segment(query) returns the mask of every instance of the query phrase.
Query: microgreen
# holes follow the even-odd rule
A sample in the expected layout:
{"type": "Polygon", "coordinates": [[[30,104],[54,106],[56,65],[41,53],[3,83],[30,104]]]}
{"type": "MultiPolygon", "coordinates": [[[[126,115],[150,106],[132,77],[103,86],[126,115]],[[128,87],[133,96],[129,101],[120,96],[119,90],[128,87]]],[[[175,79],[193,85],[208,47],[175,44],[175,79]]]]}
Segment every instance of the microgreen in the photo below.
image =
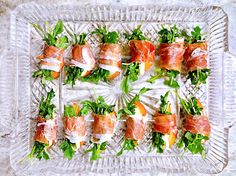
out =
{"type": "Polygon", "coordinates": [[[136,140],[128,139],[124,139],[121,150],[116,154],[117,157],[122,155],[125,150],[129,151],[134,150],[135,150],[135,149],[137,145],[138,144],[136,140]]]}
{"type": "Polygon", "coordinates": [[[119,40],[119,33],[115,31],[110,32],[106,29],[105,25],[104,27],[97,28],[96,30],[91,33],[92,34],[96,34],[100,36],[101,36],[102,43],[108,43],[117,44],[119,40]]]}
{"type": "Polygon", "coordinates": [[[78,111],[77,113],[78,109],[76,108],[74,107],[76,106],[70,105],[66,106],[68,105],[64,105],[64,117],[76,117],[78,115],[78,111]]]}
{"type": "Polygon", "coordinates": [[[132,31],[132,34],[126,33],[123,34],[126,39],[129,40],[151,40],[149,39],[145,36],[144,35],[141,29],[141,25],[138,25],[140,26],[136,26],[138,27],[132,31]]]}
{"type": "Polygon", "coordinates": [[[162,137],[165,135],[158,132],[153,132],[152,137],[152,145],[149,151],[150,151],[154,148],[155,148],[157,153],[163,153],[165,148],[165,142],[162,137]]]}
{"type": "Polygon", "coordinates": [[[191,132],[187,131],[181,138],[178,142],[177,145],[178,148],[183,148],[184,146],[184,151],[189,150],[191,153],[196,154],[201,154],[202,158],[205,158],[206,156],[206,151],[202,143],[203,140],[208,140],[209,138],[209,137],[201,135],[202,134],[192,134],[191,132]]]}
{"type": "Polygon", "coordinates": [[[72,86],[72,88],[75,84],[76,80],[79,80],[81,77],[81,75],[83,71],[83,69],[78,67],[72,66],[65,66],[65,67],[66,79],[64,81],[65,84],[71,84],[72,86]]]}
{"type": "Polygon", "coordinates": [[[52,75],[52,71],[50,70],[38,69],[40,70],[35,71],[32,76],[33,78],[37,78],[38,77],[42,78],[41,81],[42,85],[45,85],[46,83],[46,81],[52,81],[53,79],[52,75]]]}
{"type": "Polygon", "coordinates": [[[125,93],[127,93],[131,91],[131,89],[130,82],[134,82],[134,81],[138,80],[138,78],[140,71],[139,66],[140,68],[139,63],[135,62],[134,62],[130,64],[129,64],[126,71],[124,75],[125,77],[122,82],[121,85],[122,91],[125,93]]]}
{"type": "Polygon", "coordinates": [[[99,84],[97,83],[101,80],[105,82],[108,82],[108,76],[110,75],[110,71],[106,70],[102,68],[96,68],[98,69],[94,69],[88,76],[81,78],[81,81],[86,82],[91,82],[97,84],[99,84]]]}
{"type": "Polygon", "coordinates": [[[96,114],[103,115],[108,114],[114,112],[114,106],[116,105],[110,105],[106,104],[103,97],[101,96],[99,96],[96,100],[95,102],[92,102],[88,100],[83,101],[82,104],[83,106],[81,110],[81,113],[86,113],[84,114],[88,113],[89,110],[93,110],[91,111],[96,114]]]}
{"type": "Polygon", "coordinates": [[[83,33],[79,35],[79,36],[78,38],[76,34],[74,34],[74,44],[85,45],[86,44],[86,40],[87,34],[85,33],[83,33]]]}
{"type": "Polygon", "coordinates": [[[173,43],[175,42],[177,37],[182,37],[180,29],[177,28],[175,24],[172,28],[171,26],[168,30],[166,27],[162,26],[162,29],[158,32],[159,36],[159,42],[162,43],[173,43]]]}
{"type": "Polygon", "coordinates": [[[39,115],[40,115],[47,120],[49,119],[53,119],[54,118],[55,106],[55,105],[51,103],[53,97],[55,97],[55,92],[54,92],[52,88],[50,92],[49,91],[46,98],[45,101],[43,96],[40,102],[39,109],[39,115]]]}
{"type": "Polygon", "coordinates": [[[75,143],[71,143],[68,139],[66,139],[60,144],[60,148],[63,152],[65,157],[69,160],[71,160],[75,154],[76,150],[75,149],[77,148],[75,143]]]}
{"type": "Polygon", "coordinates": [[[169,91],[164,95],[165,96],[161,95],[160,100],[161,100],[160,109],[160,113],[165,114],[171,114],[171,112],[169,112],[168,107],[169,105],[170,107],[170,102],[168,100],[168,96],[169,98],[170,91],[169,91]]]}
{"type": "Polygon", "coordinates": [[[50,158],[45,148],[47,148],[45,147],[49,145],[47,144],[41,143],[37,141],[36,142],[35,140],[34,145],[29,155],[29,158],[32,159],[35,155],[37,159],[41,160],[43,158],[46,160],[50,159],[50,158]]]}
{"type": "Polygon", "coordinates": [[[196,26],[191,32],[191,34],[190,34],[185,30],[182,31],[182,35],[185,37],[185,41],[190,44],[192,43],[196,43],[205,39],[204,36],[206,34],[202,33],[201,32],[201,28],[198,26],[196,26]]]}
{"type": "Polygon", "coordinates": [[[158,68],[158,69],[155,70],[155,75],[151,75],[150,80],[149,78],[148,82],[153,83],[158,79],[162,78],[163,77],[169,78],[164,80],[164,84],[172,88],[179,89],[180,86],[179,85],[176,78],[180,74],[179,71],[173,70],[167,70],[158,68]]]}
{"type": "Polygon", "coordinates": [[[92,148],[85,151],[87,153],[92,152],[92,154],[90,158],[91,161],[96,160],[100,158],[101,158],[101,153],[105,151],[107,147],[107,142],[104,142],[100,144],[94,143],[93,142],[93,146],[92,148]]]}
{"type": "Polygon", "coordinates": [[[206,81],[211,72],[211,70],[209,69],[198,69],[194,71],[188,73],[187,79],[190,79],[192,84],[197,86],[197,87],[201,84],[206,84],[206,81]]]}

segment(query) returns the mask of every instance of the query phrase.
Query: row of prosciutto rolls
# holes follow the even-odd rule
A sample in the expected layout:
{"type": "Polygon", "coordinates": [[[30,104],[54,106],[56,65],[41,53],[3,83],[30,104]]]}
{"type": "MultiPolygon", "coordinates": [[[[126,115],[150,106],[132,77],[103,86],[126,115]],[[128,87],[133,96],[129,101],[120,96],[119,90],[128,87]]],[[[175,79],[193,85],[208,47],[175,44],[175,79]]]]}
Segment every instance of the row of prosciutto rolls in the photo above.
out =
{"type": "MultiPolygon", "coordinates": [[[[64,106],[64,116],[62,117],[64,126],[64,139],[60,145],[60,149],[64,152],[64,156],[68,159],[72,159],[77,150],[85,144],[87,131],[85,116],[89,114],[93,117],[92,134],[90,141],[90,147],[86,150],[86,154],[91,152],[90,160],[96,160],[101,158],[101,153],[105,151],[115,132],[118,121],[121,116],[124,117],[126,126],[122,145],[120,150],[117,154],[118,157],[126,151],[135,150],[136,148],[144,138],[147,122],[147,112],[145,107],[140,100],[140,95],[150,90],[146,88],[142,88],[126,105],[123,109],[121,109],[116,113],[114,109],[114,105],[108,105],[100,95],[95,101],[86,100],[81,102],[81,105],[74,103],[64,106]]],[[[203,143],[209,139],[211,129],[209,121],[199,100],[194,97],[185,100],[179,97],[182,113],[181,118],[183,122],[182,128],[179,134],[180,138],[177,143],[177,148],[184,148],[184,152],[188,150],[194,154],[201,154],[204,159],[207,152],[203,144],[203,143]]],[[[39,107],[39,113],[37,120],[36,129],[34,139],[34,145],[30,154],[31,158],[35,157],[39,159],[49,159],[48,149],[56,142],[57,136],[57,120],[55,116],[55,107],[52,103],[52,99],[55,95],[52,89],[48,94],[46,98],[42,98],[39,107]]],[[[168,150],[176,143],[178,132],[176,121],[176,114],[172,112],[169,99],[170,91],[165,94],[160,96],[160,106],[152,118],[153,127],[152,136],[152,145],[149,151],[154,150],[158,153],[162,153],[166,150],[168,150]]]]}
{"type": "Polygon", "coordinates": [[[130,33],[123,33],[128,42],[127,44],[120,43],[120,34],[116,31],[109,31],[104,27],[98,28],[89,35],[97,35],[101,41],[100,52],[97,59],[95,59],[90,46],[86,39],[87,34],[83,33],[78,36],[74,33],[74,41],[72,46],[71,55],[72,55],[69,63],[64,63],[63,55],[65,49],[70,45],[67,36],[62,36],[63,28],[62,20],[58,22],[52,31],[46,32],[39,26],[34,24],[33,26],[44,36],[45,45],[42,54],[36,58],[39,60],[39,69],[33,73],[33,77],[41,77],[44,84],[46,80],[52,80],[58,78],[65,64],[65,84],[70,84],[74,86],[77,80],[92,82],[97,84],[100,80],[105,81],[112,81],[122,73],[122,57],[127,57],[124,55],[131,55],[131,58],[128,63],[123,63],[126,67],[124,71],[124,78],[121,84],[122,90],[127,94],[131,89],[130,83],[135,81],[155,64],[156,53],[158,57],[156,64],[158,68],[148,81],[152,83],[157,79],[164,77],[165,79],[164,84],[173,88],[180,88],[176,77],[181,73],[187,73],[187,78],[191,80],[191,83],[197,86],[205,82],[211,71],[207,67],[207,50],[208,46],[199,26],[195,27],[191,33],[179,29],[175,26],[167,28],[163,27],[158,33],[160,44],[158,48],[152,43],[148,37],[144,35],[140,25],[130,33]]]}

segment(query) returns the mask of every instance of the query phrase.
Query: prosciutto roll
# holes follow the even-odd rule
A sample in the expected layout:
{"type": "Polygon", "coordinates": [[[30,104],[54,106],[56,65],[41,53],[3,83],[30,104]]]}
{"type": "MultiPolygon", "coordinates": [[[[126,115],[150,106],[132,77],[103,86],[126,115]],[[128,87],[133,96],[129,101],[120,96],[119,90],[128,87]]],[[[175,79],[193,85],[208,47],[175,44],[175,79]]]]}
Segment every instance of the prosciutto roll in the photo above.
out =
{"type": "Polygon", "coordinates": [[[90,74],[91,72],[95,67],[95,60],[90,48],[88,44],[82,45],[76,44],[73,46],[72,53],[72,57],[71,64],[84,70],[83,71],[81,75],[83,77],[84,77],[90,74]]]}
{"type": "Polygon", "coordinates": [[[76,144],[79,149],[84,143],[86,134],[86,127],[85,120],[83,116],[78,116],[76,117],[65,117],[64,119],[65,137],[72,143],[76,144]]]}
{"type": "Polygon", "coordinates": [[[34,140],[44,144],[47,144],[48,146],[49,147],[55,143],[57,135],[57,124],[55,119],[51,119],[47,120],[41,116],[38,116],[37,120],[37,124],[36,129],[34,140]]]}
{"type": "Polygon", "coordinates": [[[209,136],[211,129],[209,121],[207,117],[203,115],[196,116],[190,115],[186,115],[185,117],[184,126],[184,130],[187,131],[191,132],[193,134],[202,134],[204,136],[209,136]]]}
{"type": "Polygon", "coordinates": [[[64,51],[63,49],[60,49],[54,46],[45,45],[43,52],[44,53],[37,57],[37,59],[40,59],[40,68],[44,70],[50,70],[53,72],[51,73],[53,78],[54,79],[58,78],[62,69],[64,65],[63,57],[64,51]]]}
{"type": "Polygon", "coordinates": [[[203,69],[207,68],[207,47],[208,47],[206,42],[201,42],[199,43],[187,44],[185,54],[184,56],[185,58],[184,64],[188,72],[194,71],[199,69],[203,69]]]}
{"type": "Polygon", "coordinates": [[[136,108],[135,110],[135,114],[134,115],[130,115],[126,120],[126,127],[125,138],[128,139],[140,141],[143,139],[145,133],[147,117],[146,114],[146,110],[142,103],[141,103],[137,101],[134,104],[136,108]]]}
{"type": "Polygon", "coordinates": [[[173,145],[177,137],[178,129],[177,131],[176,118],[176,114],[166,114],[156,113],[154,117],[153,116],[154,124],[153,131],[159,133],[166,135],[167,135],[167,140],[166,144],[167,148],[168,148],[173,145]]]}
{"type": "Polygon", "coordinates": [[[121,70],[121,48],[119,44],[107,43],[106,43],[101,46],[100,58],[98,62],[100,68],[104,69],[109,71],[110,73],[108,77],[109,80],[113,80],[115,78],[120,74],[121,70]]]}
{"type": "Polygon", "coordinates": [[[146,71],[153,65],[155,57],[155,47],[153,43],[149,41],[145,40],[132,40],[128,43],[130,44],[130,48],[132,57],[131,58],[131,62],[136,62],[141,64],[140,67],[140,74],[143,75],[145,71],[146,71]]]}
{"type": "Polygon", "coordinates": [[[111,140],[111,138],[113,135],[115,129],[116,121],[116,114],[115,112],[111,112],[113,113],[103,115],[93,114],[94,119],[93,130],[93,137],[92,141],[95,143],[100,143],[105,142],[111,140]]]}
{"type": "Polygon", "coordinates": [[[185,51],[184,42],[178,42],[174,43],[161,43],[160,46],[159,50],[160,62],[160,66],[162,69],[171,70],[175,70],[180,72],[181,70],[181,65],[183,60],[183,56],[185,51]]]}

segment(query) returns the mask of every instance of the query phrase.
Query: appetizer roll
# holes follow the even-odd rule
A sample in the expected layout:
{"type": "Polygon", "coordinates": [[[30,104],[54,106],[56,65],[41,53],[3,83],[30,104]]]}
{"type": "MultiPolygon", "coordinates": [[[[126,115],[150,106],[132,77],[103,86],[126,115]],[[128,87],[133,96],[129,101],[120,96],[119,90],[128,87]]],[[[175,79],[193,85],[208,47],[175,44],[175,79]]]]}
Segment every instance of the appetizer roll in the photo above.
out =
{"type": "Polygon", "coordinates": [[[55,95],[53,90],[47,93],[47,97],[44,101],[44,96],[42,99],[40,103],[39,110],[39,114],[37,118],[37,123],[36,130],[34,138],[34,145],[32,149],[30,154],[30,158],[32,158],[35,156],[40,160],[43,158],[47,160],[49,159],[49,156],[47,151],[49,147],[50,147],[56,142],[57,134],[57,125],[54,112],[55,112],[55,105],[51,104],[52,99],[55,95]]]}
{"type": "Polygon", "coordinates": [[[65,157],[70,160],[74,155],[77,149],[81,147],[84,143],[85,142],[86,130],[86,125],[84,117],[80,110],[78,105],[75,103],[72,104],[74,105],[64,106],[64,116],[63,120],[64,124],[65,140],[61,143],[60,148],[63,150],[64,154],[65,157]]]}
{"type": "Polygon", "coordinates": [[[42,78],[42,82],[44,85],[46,80],[52,81],[54,79],[58,78],[62,69],[64,64],[63,57],[64,49],[66,49],[67,48],[69,44],[67,36],[59,36],[63,31],[63,24],[61,20],[59,20],[53,30],[49,31],[45,31],[39,26],[35,24],[32,24],[34,28],[44,36],[43,40],[46,42],[45,45],[43,52],[40,56],[36,58],[40,60],[39,65],[39,70],[35,71],[32,76],[34,77],[38,77],[42,78]]]}
{"type": "Polygon", "coordinates": [[[88,76],[92,71],[95,67],[95,60],[89,45],[86,41],[86,38],[87,34],[83,33],[79,36],[78,38],[76,34],[74,34],[75,41],[72,50],[72,58],[70,62],[70,65],[65,67],[66,77],[65,83],[67,84],[71,84],[73,86],[75,85],[75,81],[80,79],[82,77],[88,76]]]}
{"type": "Polygon", "coordinates": [[[129,82],[133,82],[137,80],[139,75],[144,75],[145,72],[154,64],[155,56],[155,46],[148,38],[144,36],[142,31],[141,30],[141,25],[140,25],[135,29],[133,30],[132,34],[125,33],[124,35],[127,40],[129,40],[129,43],[131,55],[131,62],[128,66],[124,76],[126,77],[122,83],[122,90],[127,94],[130,90],[129,82]]]}
{"type": "Polygon", "coordinates": [[[119,115],[125,115],[126,119],[126,130],[123,144],[122,145],[122,149],[117,153],[117,157],[118,156],[122,155],[125,150],[131,151],[129,150],[135,150],[136,146],[138,146],[140,142],[144,137],[146,126],[147,118],[147,114],[146,109],[142,103],[140,101],[139,96],[149,90],[150,89],[142,88],[139,93],[135,95],[133,99],[131,99],[131,101],[127,103],[127,106],[123,109],[119,110],[119,115]]]}
{"type": "Polygon", "coordinates": [[[196,154],[201,154],[201,155],[204,159],[206,154],[206,150],[205,148],[202,144],[207,140],[209,139],[210,131],[211,129],[210,124],[208,118],[204,115],[203,110],[203,106],[194,96],[187,101],[183,100],[184,99],[179,98],[184,115],[183,128],[183,134],[181,138],[178,142],[177,146],[180,148],[184,147],[184,151],[189,150],[191,153],[196,154]]]}
{"type": "Polygon", "coordinates": [[[154,122],[153,131],[152,144],[153,148],[155,148],[158,153],[163,153],[165,149],[170,149],[170,148],[175,142],[177,137],[178,129],[177,131],[176,118],[176,114],[172,114],[171,111],[170,104],[168,100],[168,97],[170,93],[169,91],[163,96],[161,95],[160,101],[161,99],[160,109],[153,117],[154,122]]]}
{"type": "Polygon", "coordinates": [[[113,135],[115,130],[116,121],[116,114],[114,110],[114,105],[110,105],[106,104],[103,98],[104,97],[99,96],[95,102],[92,102],[87,100],[83,102],[82,101],[83,107],[81,111],[88,113],[87,112],[90,110],[92,110],[94,120],[93,127],[93,133],[91,141],[93,143],[93,147],[92,148],[87,150],[86,153],[91,152],[92,152],[91,160],[96,160],[102,157],[101,156],[100,154],[106,150],[107,144],[111,139],[113,135]]]}
{"type": "Polygon", "coordinates": [[[186,40],[186,49],[184,57],[185,58],[184,62],[185,68],[188,74],[188,79],[190,79],[192,84],[196,85],[200,85],[201,83],[205,84],[206,80],[210,73],[210,69],[207,68],[207,58],[208,54],[207,53],[207,49],[208,45],[203,36],[203,34],[201,34],[201,28],[197,25],[192,32],[191,30],[191,35],[189,35],[185,30],[184,32],[186,40]]]}
{"type": "Polygon", "coordinates": [[[159,50],[159,55],[160,59],[159,64],[161,71],[158,72],[156,76],[152,76],[152,78],[148,82],[152,82],[156,79],[158,79],[162,77],[166,77],[167,78],[164,82],[164,84],[170,87],[175,88],[179,88],[179,85],[176,79],[178,74],[181,72],[181,68],[183,59],[183,56],[185,51],[184,42],[184,38],[181,37],[181,31],[175,26],[174,26],[169,29],[168,29],[164,27],[158,32],[159,36],[160,45],[159,50]]]}
{"type": "Polygon", "coordinates": [[[93,30],[92,34],[96,34],[100,36],[102,41],[101,49],[98,61],[98,68],[93,71],[89,76],[83,79],[84,81],[88,81],[92,82],[97,83],[101,80],[105,81],[105,82],[114,80],[121,72],[121,48],[119,43],[119,36],[118,32],[114,31],[111,32],[107,31],[106,27],[102,27],[104,28],[97,28],[94,32],[93,30]]]}

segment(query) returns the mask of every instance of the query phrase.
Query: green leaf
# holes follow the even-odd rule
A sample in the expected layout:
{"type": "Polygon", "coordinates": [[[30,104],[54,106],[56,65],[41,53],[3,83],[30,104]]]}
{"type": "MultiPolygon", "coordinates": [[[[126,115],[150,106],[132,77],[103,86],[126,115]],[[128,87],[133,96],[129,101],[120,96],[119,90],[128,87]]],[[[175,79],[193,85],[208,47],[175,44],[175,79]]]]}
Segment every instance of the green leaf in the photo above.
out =
{"type": "Polygon", "coordinates": [[[144,36],[144,35],[141,29],[141,25],[138,25],[140,26],[136,26],[138,27],[132,31],[132,34],[126,33],[123,34],[126,39],[129,40],[151,40],[144,36]]]}
{"type": "Polygon", "coordinates": [[[37,78],[38,77],[42,78],[41,82],[43,86],[44,85],[46,84],[46,81],[52,81],[53,79],[52,75],[52,71],[50,70],[38,69],[40,70],[35,71],[32,76],[33,78],[37,78]]]}
{"type": "Polygon", "coordinates": [[[117,157],[121,155],[122,155],[125,150],[130,151],[131,150],[135,150],[135,149],[137,145],[137,140],[127,139],[125,139],[122,145],[122,149],[116,154],[117,157]]]}
{"type": "Polygon", "coordinates": [[[64,117],[75,117],[76,116],[76,112],[73,106],[71,105],[68,106],[64,105],[64,117]]]}
{"type": "Polygon", "coordinates": [[[71,160],[75,154],[74,145],[77,145],[73,143],[72,143],[67,139],[66,139],[60,144],[60,148],[63,152],[65,157],[69,160],[71,160]]]}
{"type": "Polygon", "coordinates": [[[200,39],[200,41],[203,40],[204,40],[204,34],[201,33],[201,28],[198,26],[196,26],[191,32],[191,34],[190,34],[185,30],[182,31],[182,35],[186,38],[185,39],[186,42],[191,44],[192,43],[197,43],[200,39]]]}
{"type": "Polygon", "coordinates": [[[110,43],[117,44],[119,40],[119,36],[118,32],[114,31],[111,32],[107,31],[106,27],[100,27],[102,28],[97,28],[96,30],[92,32],[92,34],[96,34],[102,37],[101,38],[101,39],[103,43],[110,43]]]}
{"type": "Polygon", "coordinates": [[[93,161],[98,159],[101,158],[101,153],[105,151],[107,146],[107,142],[104,142],[100,144],[94,143],[93,142],[93,146],[92,148],[85,151],[87,153],[92,152],[92,156],[90,157],[90,161],[91,160],[93,161]]]}
{"type": "Polygon", "coordinates": [[[60,19],[55,26],[53,30],[52,35],[54,38],[58,36],[57,35],[61,34],[63,31],[63,23],[60,19]]]}
{"type": "Polygon", "coordinates": [[[166,91],[166,93],[163,97],[161,94],[160,101],[161,99],[160,109],[160,113],[165,114],[170,114],[172,113],[167,110],[167,109],[170,103],[168,100],[168,99],[170,92],[169,90],[167,93],[166,91]]]}
{"type": "Polygon", "coordinates": [[[108,77],[110,74],[111,73],[107,70],[100,68],[96,68],[98,69],[94,69],[88,76],[84,77],[81,78],[81,81],[86,82],[91,82],[97,84],[99,84],[97,83],[101,80],[105,82],[108,82],[108,77]]]}
{"type": "Polygon", "coordinates": [[[66,77],[64,81],[65,84],[71,84],[72,86],[72,88],[75,84],[76,80],[79,80],[81,77],[81,75],[84,70],[82,68],[71,66],[65,66],[64,70],[65,68],[65,71],[66,77]]]}
{"type": "Polygon", "coordinates": [[[60,37],[59,37],[55,45],[56,47],[62,49],[66,49],[69,45],[69,41],[67,36],[62,36],[60,37]]]}
{"type": "Polygon", "coordinates": [[[31,159],[34,157],[35,157],[40,160],[43,158],[46,160],[50,159],[50,158],[46,150],[46,148],[47,144],[41,143],[37,141],[35,141],[34,145],[29,155],[30,160],[31,159]]]}
{"type": "Polygon", "coordinates": [[[53,119],[54,117],[55,107],[56,109],[55,104],[54,106],[51,102],[53,97],[54,99],[55,95],[55,92],[53,90],[52,88],[50,92],[48,92],[46,100],[45,101],[43,96],[39,106],[39,115],[40,115],[46,119],[48,120],[49,119],[53,119]]]}
{"type": "Polygon", "coordinates": [[[177,144],[177,147],[180,148],[184,147],[184,150],[189,150],[191,153],[196,154],[201,154],[201,155],[204,159],[206,155],[206,150],[203,145],[202,142],[204,140],[208,140],[209,138],[200,134],[192,134],[192,133],[188,131],[186,132],[185,132],[177,144]]]}
{"type": "Polygon", "coordinates": [[[162,137],[165,135],[157,132],[154,132],[152,138],[152,147],[155,148],[157,153],[163,153],[165,148],[165,142],[162,137]]]}
{"type": "Polygon", "coordinates": [[[160,43],[174,43],[177,37],[182,37],[181,29],[180,31],[176,26],[175,24],[173,27],[171,27],[168,29],[163,26],[162,27],[161,31],[158,32],[159,36],[159,39],[160,43]]]}
{"type": "Polygon", "coordinates": [[[198,86],[201,84],[206,84],[206,81],[211,72],[211,70],[209,69],[199,69],[188,73],[188,75],[187,79],[190,79],[192,84],[198,86]]]}

